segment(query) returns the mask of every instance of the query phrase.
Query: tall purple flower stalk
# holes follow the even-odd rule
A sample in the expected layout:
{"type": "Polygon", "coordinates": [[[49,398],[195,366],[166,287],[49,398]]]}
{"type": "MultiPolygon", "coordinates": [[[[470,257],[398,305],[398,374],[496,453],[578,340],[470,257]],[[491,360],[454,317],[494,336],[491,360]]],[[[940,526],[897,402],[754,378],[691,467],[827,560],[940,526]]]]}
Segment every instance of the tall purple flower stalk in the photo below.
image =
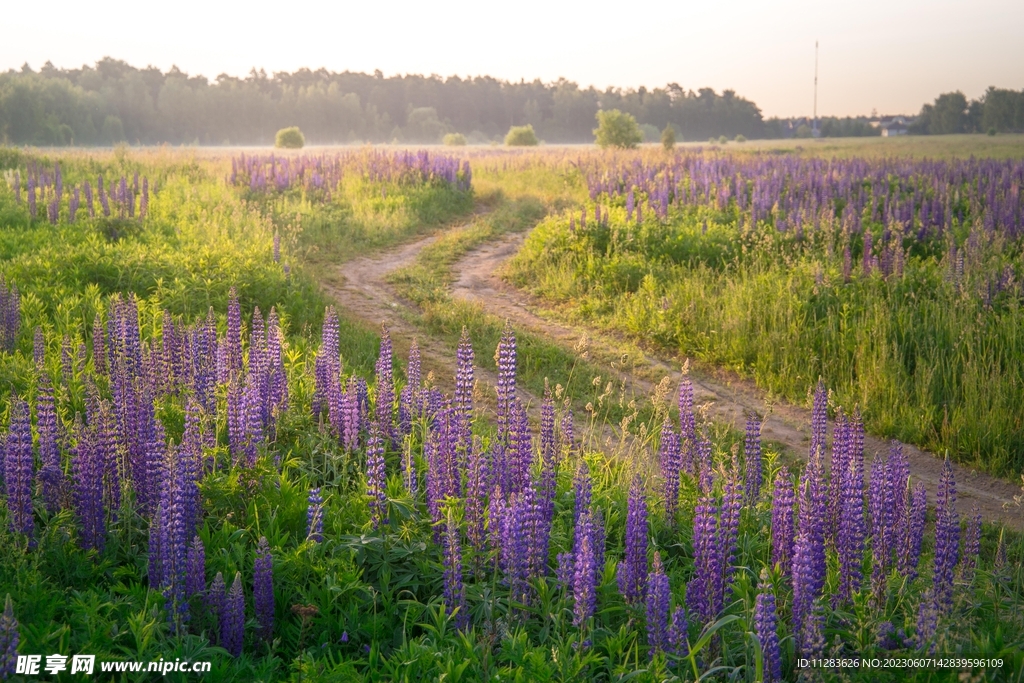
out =
{"type": "Polygon", "coordinates": [[[57,441],[58,435],[58,425],[53,393],[48,374],[43,370],[40,375],[37,399],[37,429],[39,437],[39,449],[40,469],[38,474],[46,507],[49,512],[54,513],[61,507],[66,483],[61,465],[61,458],[57,441]]]}
{"type": "Polygon", "coordinates": [[[240,657],[243,649],[245,617],[245,608],[241,572],[236,572],[235,578],[227,594],[220,627],[221,646],[229,652],[233,657],[240,657]]]}
{"type": "Polygon", "coordinates": [[[864,509],[863,463],[861,454],[850,454],[854,456],[847,459],[845,475],[841,477],[842,483],[838,520],[837,549],[839,564],[839,587],[833,598],[834,605],[839,605],[851,598],[860,588],[865,536],[864,509]]]}
{"type": "Polygon", "coordinates": [[[762,482],[761,422],[756,416],[752,415],[747,418],[744,451],[744,456],[746,467],[745,496],[747,502],[753,504],[759,499],[762,482]]]}
{"type": "Polygon", "coordinates": [[[666,517],[671,523],[674,519],[678,509],[681,471],[682,467],[682,450],[680,438],[670,421],[666,420],[661,431],[659,450],[659,458],[663,480],[666,517]]]}
{"type": "Polygon", "coordinates": [[[805,470],[800,483],[800,501],[797,532],[794,544],[792,573],[793,579],[793,620],[798,652],[811,653],[814,637],[811,613],[822,593],[826,571],[824,542],[825,538],[825,517],[827,501],[821,470],[821,453],[819,448],[812,457],[805,470]]]}
{"type": "Polygon", "coordinates": [[[308,497],[307,518],[307,539],[317,543],[322,542],[323,520],[323,500],[320,487],[310,488],[308,497]]]}
{"type": "Polygon", "coordinates": [[[414,339],[411,346],[406,374],[406,383],[401,392],[399,400],[399,415],[400,433],[404,436],[410,434],[412,429],[412,421],[420,417],[422,409],[422,400],[421,395],[422,383],[421,357],[417,341],[414,339]]]}
{"type": "Polygon", "coordinates": [[[483,550],[485,539],[485,515],[488,501],[487,499],[490,488],[490,462],[489,453],[480,446],[478,440],[474,440],[469,460],[469,466],[467,476],[467,489],[465,505],[465,510],[467,530],[467,537],[471,545],[478,550],[483,550]]]}
{"type": "Polygon", "coordinates": [[[694,412],[694,398],[692,382],[685,376],[680,386],[680,393],[678,402],[680,417],[680,436],[684,449],[683,468],[691,474],[695,473],[695,456],[697,436],[696,427],[696,418],[694,412]]]}
{"type": "Polygon", "coordinates": [[[226,586],[224,581],[222,572],[217,572],[210,586],[208,596],[208,604],[209,610],[215,621],[218,634],[217,643],[224,647],[224,629],[226,621],[226,586]]]}
{"type": "Polygon", "coordinates": [[[636,474],[631,485],[628,498],[625,535],[625,556],[623,561],[619,563],[617,570],[618,586],[627,603],[636,604],[645,597],[648,574],[647,552],[648,540],[648,514],[643,480],[636,474]]]}
{"type": "Polygon", "coordinates": [[[596,596],[599,567],[595,558],[592,517],[590,510],[585,510],[578,520],[576,532],[577,539],[573,559],[573,624],[582,631],[593,615],[596,605],[596,596]]]}
{"type": "Polygon", "coordinates": [[[907,509],[908,520],[907,525],[907,532],[899,552],[898,569],[901,575],[911,580],[917,577],[917,568],[919,563],[926,519],[927,505],[927,497],[924,483],[919,483],[912,488],[908,488],[906,493],[910,500],[907,509]]]}
{"type": "Polygon", "coordinates": [[[773,683],[782,680],[781,671],[781,654],[777,628],[777,621],[776,600],[772,587],[768,581],[767,571],[762,569],[759,592],[755,600],[754,614],[755,630],[760,644],[762,655],[764,683],[773,683]]]}
{"type": "Polygon", "coordinates": [[[197,596],[205,596],[206,590],[206,575],[205,548],[199,536],[195,535],[192,543],[188,550],[187,561],[186,592],[186,598],[190,600],[197,596]]]}
{"type": "Polygon", "coordinates": [[[444,556],[444,595],[446,611],[450,617],[458,609],[455,619],[456,627],[461,629],[468,625],[468,614],[466,613],[465,592],[462,575],[462,556],[458,526],[449,518],[446,525],[447,531],[445,535],[444,556]]]}
{"type": "Polygon", "coordinates": [[[375,421],[371,426],[369,439],[366,450],[367,464],[367,493],[370,499],[369,504],[372,526],[377,530],[386,519],[387,509],[386,476],[384,454],[384,439],[375,421]]]}
{"type": "Polygon", "coordinates": [[[660,554],[655,551],[652,570],[648,582],[646,600],[646,617],[649,651],[651,658],[659,651],[667,649],[669,645],[668,638],[669,626],[668,622],[671,596],[669,581],[662,565],[660,554]]]}
{"type": "Polygon", "coordinates": [[[340,368],[339,349],[339,322],[337,314],[333,307],[328,307],[325,312],[320,347],[316,356],[314,370],[314,393],[312,399],[312,410],[315,417],[319,417],[329,406],[329,398],[333,384],[339,381],[338,376],[340,368]]]}
{"type": "Polygon", "coordinates": [[[273,638],[275,608],[273,586],[273,560],[268,541],[265,536],[259,539],[254,566],[254,607],[257,620],[260,626],[260,636],[268,642],[273,638]]]}
{"type": "Polygon", "coordinates": [[[468,427],[472,419],[473,411],[474,363],[474,353],[467,329],[463,327],[456,354],[457,364],[456,382],[453,403],[461,416],[464,424],[468,427]]]}
{"type": "Polygon", "coordinates": [[[4,609],[0,617],[0,680],[6,680],[11,678],[16,674],[17,656],[17,651],[20,641],[19,624],[14,615],[12,599],[8,592],[5,599],[4,609]]]}
{"type": "Polygon", "coordinates": [[[105,531],[105,519],[103,501],[103,483],[104,467],[98,447],[95,427],[87,428],[82,425],[81,416],[77,416],[73,432],[78,439],[71,452],[72,478],[72,501],[79,527],[82,548],[100,550],[104,547],[105,531]]]}
{"type": "Polygon", "coordinates": [[[14,398],[11,403],[9,429],[6,441],[4,481],[11,529],[16,533],[24,534],[32,544],[34,532],[34,522],[32,506],[33,452],[31,425],[28,404],[19,398],[14,398]]]}
{"type": "Polygon", "coordinates": [[[718,508],[710,494],[704,494],[699,498],[695,508],[693,535],[695,573],[687,587],[686,596],[690,612],[704,624],[711,623],[717,614],[715,599],[717,578],[722,572],[722,562],[718,533],[718,508]]]}
{"type": "Polygon", "coordinates": [[[382,330],[379,356],[376,363],[376,385],[375,418],[382,436],[393,448],[396,444],[396,434],[394,424],[394,406],[395,398],[394,389],[392,344],[389,331],[385,325],[382,330]]]}
{"type": "Polygon", "coordinates": [[[823,380],[819,380],[814,392],[811,423],[811,439],[810,450],[812,458],[818,456],[825,449],[826,443],[827,421],[827,408],[828,394],[823,380]]]}
{"type": "Polygon", "coordinates": [[[773,488],[773,501],[771,525],[771,565],[778,567],[783,577],[790,577],[792,572],[792,560],[794,536],[794,508],[795,498],[792,480],[788,471],[784,466],[776,475],[773,488]]]}
{"type": "Polygon", "coordinates": [[[497,424],[499,435],[505,435],[510,428],[512,404],[516,394],[516,370],[517,358],[515,334],[509,321],[506,322],[496,353],[498,377],[497,384],[497,424]]]}

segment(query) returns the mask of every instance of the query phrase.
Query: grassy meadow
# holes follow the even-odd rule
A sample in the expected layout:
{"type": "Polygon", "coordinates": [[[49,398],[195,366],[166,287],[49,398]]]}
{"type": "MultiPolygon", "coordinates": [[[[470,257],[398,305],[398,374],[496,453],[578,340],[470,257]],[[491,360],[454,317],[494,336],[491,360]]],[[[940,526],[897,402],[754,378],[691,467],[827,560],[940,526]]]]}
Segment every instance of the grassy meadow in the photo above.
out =
{"type": "MultiPolygon", "coordinates": [[[[673,203],[658,216],[655,181],[675,158],[715,165],[736,149],[737,159],[812,158],[754,142],[714,149],[602,154],[588,148],[560,147],[524,154],[488,149],[316,149],[284,154],[255,149],[64,151],[0,149],[0,423],[3,434],[0,576],[0,680],[81,680],[68,670],[31,677],[15,672],[17,655],[96,654],[96,680],[319,681],[599,681],[1024,680],[1024,538],[955,509],[955,483],[947,477],[939,500],[925,499],[897,447],[885,460],[866,464],[857,437],[865,428],[934,447],[995,473],[1020,472],[1020,339],[1020,241],[972,222],[987,198],[965,198],[948,235],[968,256],[948,264],[948,241],[907,236],[897,279],[886,225],[861,221],[887,250],[863,273],[863,233],[825,221],[798,240],[773,222],[789,215],[766,212],[749,227],[735,204],[673,203]],[[570,316],[749,374],[765,387],[815,406],[815,445],[807,467],[788,465],[761,439],[756,416],[743,434],[704,421],[684,386],[661,385],[652,396],[626,396],[598,380],[603,367],[449,297],[458,258],[490,240],[535,226],[508,275],[570,316]],[[418,310],[413,325],[450,353],[447,378],[424,376],[418,356],[393,353],[414,346],[334,310],[318,284],[335,265],[437,231],[444,234],[388,280],[418,310]],[[979,658],[950,668],[810,670],[799,659],[924,657],[935,655],[979,658]],[[210,661],[206,674],[99,672],[101,662],[210,661]],[[594,193],[594,178],[624,178],[639,168],[650,189],[626,208],[628,188],[594,193]],[[1015,278],[984,302],[979,287],[1009,268],[1015,278]],[[497,372],[497,392],[486,391],[474,367],[497,372]],[[608,429],[622,435],[615,448],[597,448],[608,429]],[[859,268],[844,278],[844,248],[859,268]]],[[[903,157],[961,158],[972,139],[991,158],[1020,159],[1018,137],[894,141],[903,157]]],[[[873,141],[837,142],[837,156],[887,158],[873,141]]],[[[902,191],[918,200],[934,190],[920,169],[902,191]]]]}

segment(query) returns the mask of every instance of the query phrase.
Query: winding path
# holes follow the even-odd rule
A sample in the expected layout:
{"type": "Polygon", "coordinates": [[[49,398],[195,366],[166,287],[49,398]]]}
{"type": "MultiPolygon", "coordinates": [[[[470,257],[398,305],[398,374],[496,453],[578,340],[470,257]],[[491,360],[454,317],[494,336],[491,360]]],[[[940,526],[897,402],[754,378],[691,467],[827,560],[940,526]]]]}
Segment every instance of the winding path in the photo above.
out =
{"type": "MultiPolygon", "coordinates": [[[[615,338],[603,332],[571,326],[541,314],[541,303],[500,279],[500,270],[505,261],[517,252],[527,234],[513,233],[473,250],[456,264],[452,297],[476,303],[489,314],[509,319],[518,326],[572,349],[584,336],[597,364],[638,393],[650,394],[659,379],[668,376],[675,385],[681,379],[680,362],[647,354],[641,359],[632,359],[634,372],[622,373],[609,360],[619,357],[615,338]]],[[[339,278],[323,286],[350,314],[372,324],[387,323],[390,329],[409,339],[418,335],[425,365],[450,372],[451,352],[443,345],[428,338],[402,315],[412,311],[412,305],[397,298],[385,281],[387,273],[412,263],[421,250],[439,237],[439,233],[373,256],[357,258],[338,267],[339,278]]],[[[726,370],[712,373],[690,371],[689,376],[695,387],[695,402],[704,408],[708,417],[743,431],[748,413],[765,411],[765,394],[750,381],[726,370]]],[[[960,513],[965,516],[976,505],[986,520],[1003,523],[1019,531],[1024,531],[1024,507],[1014,500],[1024,492],[1012,483],[954,464],[960,513]]],[[[810,409],[781,401],[774,403],[763,424],[763,438],[782,447],[789,457],[806,457],[810,441],[810,409]]],[[[913,477],[926,484],[930,501],[934,501],[943,462],[938,457],[909,444],[904,446],[913,477]]],[[[869,434],[865,439],[866,461],[889,450],[889,441],[869,434]]],[[[492,386],[497,379],[491,372],[478,368],[478,376],[492,386]]],[[[537,398],[524,394],[535,407],[537,398]]]]}

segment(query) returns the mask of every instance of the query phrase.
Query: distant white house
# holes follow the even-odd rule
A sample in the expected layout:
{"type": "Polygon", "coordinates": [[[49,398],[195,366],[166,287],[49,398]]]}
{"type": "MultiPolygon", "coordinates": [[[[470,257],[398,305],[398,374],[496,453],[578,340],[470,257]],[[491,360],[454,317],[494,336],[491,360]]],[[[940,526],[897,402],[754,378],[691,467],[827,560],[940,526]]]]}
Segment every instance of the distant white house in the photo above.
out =
{"type": "Polygon", "coordinates": [[[899,116],[895,116],[885,120],[880,121],[877,125],[881,130],[882,137],[890,137],[908,135],[908,126],[911,121],[910,117],[899,116]]]}

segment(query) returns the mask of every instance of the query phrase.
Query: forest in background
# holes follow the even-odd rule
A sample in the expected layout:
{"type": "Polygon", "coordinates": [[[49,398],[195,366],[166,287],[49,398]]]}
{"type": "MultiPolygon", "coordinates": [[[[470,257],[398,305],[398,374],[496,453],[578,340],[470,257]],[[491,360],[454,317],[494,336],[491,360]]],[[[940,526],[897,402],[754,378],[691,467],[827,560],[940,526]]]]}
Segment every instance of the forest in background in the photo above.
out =
{"type": "MultiPolygon", "coordinates": [[[[512,125],[532,124],[541,140],[552,143],[592,142],[596,111],[616,108],[635,115],[649,141],[658,140],[658,131],[671,123],[682,140],[703,140],[717,136],[756,138],[783,137],[782,119],[765,119],[756,104],[727,89],[720,93],[711,88],[688,90],[675,83],[653,89],[583,88],[569,80],[510,82],[484,76],[469,78],[411,75],[385,77],[379,70],[372,74],[305,69],[268,74],[253,69],[245,79],[222,74],[212,81],[203,76],[191,76],[174,67],[165,73],[153,66],[141,69],[106,57],[94,66],[60,70],[48,62],[38,72],[27,66],[0,74],[0,142],[8,144],[61,145],[107,145],[124,141],[134,144],[262,145],[271,143],[277,129],[297,124],[312,144],[375,142],[436,143],[449,132],[463,133],[471,144],[499,140],[512,125]]],[[[960,93],[945,93],[923,108],[913,133],[1024,131],[1024,92],[991,88],[981,99],[970,102],[960,93]]],[[[824,136],[877,135],[865,118],[826,118],[821,121],[824,136]]]]}

